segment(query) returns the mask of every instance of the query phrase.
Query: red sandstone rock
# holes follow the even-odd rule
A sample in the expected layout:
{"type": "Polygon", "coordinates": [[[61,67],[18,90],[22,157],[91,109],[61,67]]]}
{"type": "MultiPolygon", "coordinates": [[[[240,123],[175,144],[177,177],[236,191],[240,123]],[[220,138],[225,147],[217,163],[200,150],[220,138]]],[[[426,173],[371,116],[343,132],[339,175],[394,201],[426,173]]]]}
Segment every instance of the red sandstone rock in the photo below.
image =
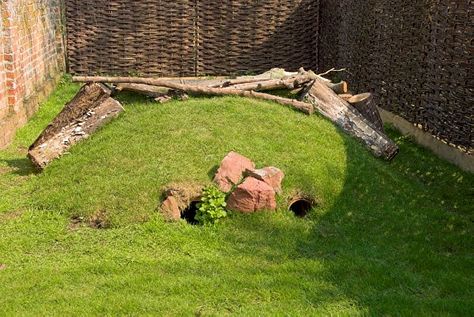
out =
{"type": "Polygon", "coordinates": [[[271,186],[260,180],[258,180],[252,177],[247,177],[245,181],[236,188],[229,197],[227,203],[227,207],[228,209],[245,213],[250,213],[267,210],[276,210],[276,203],[275,192],[271,186]]]}
{"type": "Polygon", "coordinates": [[[249,170],[255,170],[255,164],[249,159],[235,152],[230,152],[223,160],[214,178],[214,182],[218,185],[219,189],[224,192],[229,192],[233,186],[239,183],[243,176],[244,171],[249,170]]]}
{"type": "Polygon", "coordinates": [[[283,172],[279,169],[275,167],[264,167],[266,168],[255,170],[247,170],[245,174],[262,181],[271,186],[276,193],[281,193],[282,189],[281,184],[285,176],[283,172]]]}
{"type": "Polygon", "coordinates": [[[172,196],[168,196],[163,202],[161,206],[161,210],[164,216],[167,221],[178,221],[181,217],[181,213],[176,198],[172,196]]]}

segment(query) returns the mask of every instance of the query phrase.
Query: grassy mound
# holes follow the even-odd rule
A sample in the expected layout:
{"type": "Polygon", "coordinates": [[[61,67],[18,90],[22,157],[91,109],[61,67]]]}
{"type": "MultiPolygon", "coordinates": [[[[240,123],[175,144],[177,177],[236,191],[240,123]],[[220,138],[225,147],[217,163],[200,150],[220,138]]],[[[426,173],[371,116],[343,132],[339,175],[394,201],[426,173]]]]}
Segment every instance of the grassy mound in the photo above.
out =
{"type": "Polygon", "coordinates": [[[474,176],[462,172],[412,144],[409,139],[390,132],[401,148],[401,153],[391,164],[375,159],[357,142],[341,134],[332,124],[317,116],[309,117],[275,104],[239,98],[199,98],[159,105],[135,95],[121,96],[126,112],[87,141],[73,148],[70,153],[52,164],[41,174],[36,174],[24,156],[26,147],[78,88],[65,81],[29,125],[19,132],[14,145],[0,153],[0,305],[0,314],[151,314],[184,315],[261,314],[274,315],[341,314],[468,314],[473,310],[472,247],[473,243],[472,216],[474,176]],[[162,187],[171,182],[193,182],[208,183],[221,159],[230,149],[254,159],[258,166],[275,165],[286,173],[278,212],[246,216],[233,214],[216,227],[191,226],[185,223],[165,224],[156,211],[162,187]],[[288,197],[297,191],[318,197],[318,207],[304,220],[285,210],[288,197]],[[107,222],[109,230],[92,229],[80,221],[99,218],[107,222]]]}
{"type": "MultiPolygon", "coordinates": [[[[60,210],[71,216],[87,216],[100,211],[105,212],[115,226],[145,220],[155,213],[162,187],[171,182],[191,182],[210,183],[217,166],[229,151],[234,150],[254,160],[258,166],[279,166],[286,174],[284,192],[288,195],[298,190],[321,198],[322,206],[330,207],[341,191],[345,182],[347,150],[348,146],[358,150],[361,156],[360,160],[371,160],[375,166],[383,167],[383,163],[375,161],[357,144],[342,137],[333,125],[315,116],[309,117],[275,104],[234,97],[193,99],[186,102],[172,102],[160,105],[135,96],[123,97],[127,112],[88,141],[74,148],[70,154],[55,162],[35,179],[35,190],[32,196],[32,204],[44,210],[60,210]]],[[[281,208],[286,208],[286,195],[280,199],[281,208]]]]}

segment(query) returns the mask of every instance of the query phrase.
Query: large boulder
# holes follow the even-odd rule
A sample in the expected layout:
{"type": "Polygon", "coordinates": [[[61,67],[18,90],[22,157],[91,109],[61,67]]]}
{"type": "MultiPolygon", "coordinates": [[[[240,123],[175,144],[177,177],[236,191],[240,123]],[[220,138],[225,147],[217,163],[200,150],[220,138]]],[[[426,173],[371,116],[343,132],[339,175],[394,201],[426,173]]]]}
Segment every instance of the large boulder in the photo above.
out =
{"type": "Polygon", "coordinates": [[[246,213],[250,213],[267,210],[272,211],[276,209],[276,196],[275,192],[271,186],[262,181],[252,177],[247,177],[244,182],[237,187],[230,195],[227,202],[227,208],[231,210],[246,213]]]}
{"type": "Polygon", "coordinates": [[[230,152],[226,156],[221,163],[219,168],[214,178],[214,182],[218,185],[219,189],[224,192],[228,192],[231,191],[232,187],[240,182],[243,176],[243,173],[247,170],[255,170],[255,164],[249,159],[235,152],[230,152]]]}
{"type": "Polygon", "coordinates": [[[281,193],[282,189],[281,185],[283,180],[285,176],[283,172],[279,169],[275,167],[266,167],[262,169],[252,170],[247,170],[246,175],[262,181],[271,186],[276,193],[281,193]]]}

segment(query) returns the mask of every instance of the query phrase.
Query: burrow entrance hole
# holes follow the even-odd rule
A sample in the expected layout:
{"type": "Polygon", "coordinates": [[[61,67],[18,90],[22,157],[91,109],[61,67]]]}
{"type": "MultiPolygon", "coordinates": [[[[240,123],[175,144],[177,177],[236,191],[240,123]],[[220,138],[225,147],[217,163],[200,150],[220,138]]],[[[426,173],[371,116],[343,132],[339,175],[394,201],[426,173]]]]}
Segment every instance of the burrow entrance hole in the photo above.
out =
{"type": "Polygon", "coordinates": [[[306,217],[309,212],[315,207],[315,203],[313,200],[305,198],[297,198],[292,201],[289,206],[289,210],[293,212],[296,216],[302,218],[306,217]]]}
{"type": "Polygon", "coordinates": [[[198,210],[198,207],[199,201],[192,201],[181,213],[181,218],[185,220],[190,224],[194,225],[198,223],[195,218],[198,210]]]}

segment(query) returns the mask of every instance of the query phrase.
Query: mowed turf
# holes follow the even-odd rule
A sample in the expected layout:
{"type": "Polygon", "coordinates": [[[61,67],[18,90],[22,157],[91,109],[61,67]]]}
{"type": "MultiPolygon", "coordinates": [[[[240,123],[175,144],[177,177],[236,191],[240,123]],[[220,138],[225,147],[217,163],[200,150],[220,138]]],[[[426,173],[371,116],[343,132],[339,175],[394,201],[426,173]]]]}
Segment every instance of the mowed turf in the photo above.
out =
{"type": "Polygon", "coordinates": [[[38,175],[25,157],[27,147],[79,88],[65,79],[28,125],[20,130],[13,145],[0,152],[0,315],[98,315],[143,314],[166,315],[330,315],[468,315],[474,310],[473,233],[474,177],[440,160],[390,129],[389,133],[401,147],[401,154],[391,163],[374,158],[357,141],[345,136],[328,121],[316,115],[310,117],[273,103],[240,98],[193,98],[188,101],[158,104],[136,95],[119,96],[127,111],[38,175]],[[191,226],[184,221],[174,224],[165,223],[157,211],[162,188],[171,182],[211,184],[212,174],[222,159],[231,149],[249,157],[260,167],[271,165],[281,168],[286,174],[277,212],[251,215],[231,214],[215,227],[191,226]],[[287,201],[297,192],[314,196],[319,204],[305,219],[299,219],[287,210],[287,201]],[[108,229],[93,229],[89,224],[94,217],[101,217],[108,229]]]}

